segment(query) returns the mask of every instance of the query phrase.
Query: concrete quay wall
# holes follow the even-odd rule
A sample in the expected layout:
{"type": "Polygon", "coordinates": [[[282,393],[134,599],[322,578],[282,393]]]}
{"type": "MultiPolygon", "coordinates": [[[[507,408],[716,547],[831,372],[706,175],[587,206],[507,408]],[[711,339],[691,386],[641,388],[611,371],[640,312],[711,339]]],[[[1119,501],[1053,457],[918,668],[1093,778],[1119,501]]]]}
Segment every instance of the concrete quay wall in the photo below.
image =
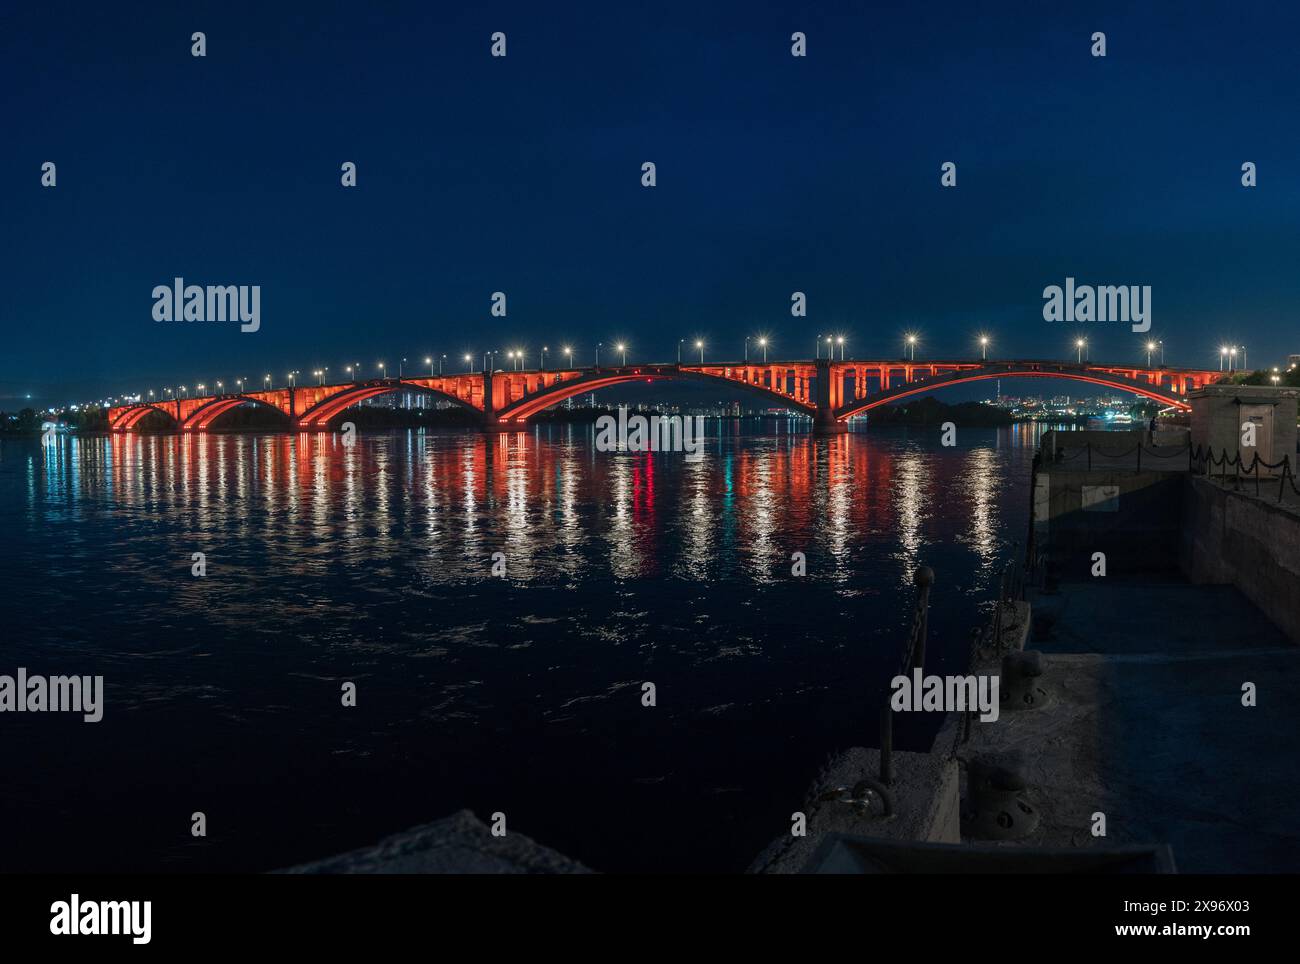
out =
{"type": "Polygon", "coordinates": [[[1294,509],[1243,493],[1233,492],[1203,478],[1188,477],[1184,494],[1179,567],[1190,582],[1201,584],[1233,584],[1294,642],[1300,642],[1300,515],[1294,509]]]}

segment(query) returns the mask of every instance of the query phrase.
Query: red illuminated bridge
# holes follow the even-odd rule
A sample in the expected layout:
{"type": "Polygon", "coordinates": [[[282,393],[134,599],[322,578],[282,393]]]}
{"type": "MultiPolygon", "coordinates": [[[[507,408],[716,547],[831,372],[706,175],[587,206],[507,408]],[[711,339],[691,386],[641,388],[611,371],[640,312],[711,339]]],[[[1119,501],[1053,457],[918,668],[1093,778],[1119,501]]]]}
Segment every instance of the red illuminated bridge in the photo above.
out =
{"type": "Polygon", "coordinates": [[[341,421],[345,410],[364,400],[395,392],[421,392],[458,404],[476,413],[485,429],[514,429],[524,426],[532,416],[571,397],[630,382],[686,379],[740,388],[814,418],[819,431],[843,431],[847,421],[878,406],[946,386],[999,378],[1041,377],[1070,379],[1150,398],[1173,409],[1188,410],[1187,393],[1218,380],[1224,372],[1045,361],[880,361],[823,359],[811,361],[716,364],[660,364],[389,378],[128,404],[108,410],[112,431],[129,432],[150,412],[163,412],[182,432],[208,430],[227,412],[243,405],[271,408],[285,416],[286,428],[302,431],[326,431],[341,421]]]}

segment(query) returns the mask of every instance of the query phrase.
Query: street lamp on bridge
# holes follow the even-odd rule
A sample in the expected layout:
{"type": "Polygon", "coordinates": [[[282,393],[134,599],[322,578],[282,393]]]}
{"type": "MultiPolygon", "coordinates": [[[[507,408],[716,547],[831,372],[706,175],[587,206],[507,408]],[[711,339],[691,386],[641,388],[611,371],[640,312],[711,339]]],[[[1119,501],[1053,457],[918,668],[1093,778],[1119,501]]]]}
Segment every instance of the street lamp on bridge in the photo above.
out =
{"type": "Polygon", "coordinates": [[[695,343],[695,347],[699,350],[700,356],[700,364],[704,365],[704,341],[698,338],[695,343]]]}
{"type": "Polygon", "coordinates": [[[382,360],[377,366],[381,371],[381,377],[386,379],[386,365],[382,360]]]}
{"type": "Polygon", "coordinates": [[[758,344],[763,350],[763,360],[765,364],[767,361],[767,355],[768,339],[765,337],[758,337],[758,344]]]}
{"type": "Polygon", "coordinates": [[[981,335],[979,338],[979,343],[981,347],[982,356],[982,360],[987,361],[987,348],[990,340],[987,335],[981,335]]]}
{"type": "Polygon", "coordinates": [[[467,353],[463,356],[465,362],[467,366],[467,373],[472,371],[472,353],[467,353]]]}
{"type": "Polygon", "coordinates": [[[572,347],[566,347],[562,350],[566,356],[566,365],[572,369],[572,347]]]}
{"type": "Polygon", "coordinates": [[[1084,350],[1087,346],[1087,340],[1083,338],[1078,338],[1075,343],[1077,358],[1077,362],[1081,365],[1083,362],[1083,354],[1084,350]]]}
{"type": "Polygon", "coordinates": [[[539,355],[539,370],[545,370],[545,356],[549,350],[548,346],[543,346],[539,355]]]}
{"type": "Polygon", "coordinates": [[[836,342],[840,349],[840,357],[842,361],[844,360],[845,344],[845,339],[842,335],[836,337],[836,342]]]}
{"type": "Polygon", "coordinates": [[[906,337],[906,343],[909,349],[909,359],[914,362],[915,359],[915,349],[917,341],[917,336],[914,334],[908,334],[906,337]]]}
{"type": "Polygon", "coordinates": [[[425,364],[429,365],[430,369],[430,376],[433,376],[434,373],[433,368],[433,360],[431,356],[424,358],[425,364]]]}
{"type": "Polygon", "coordinates": [[[616,345],[616,349],[621,353],[621,363],[623,367],[626,367],[626,344],[621,342],[616,345]]]}

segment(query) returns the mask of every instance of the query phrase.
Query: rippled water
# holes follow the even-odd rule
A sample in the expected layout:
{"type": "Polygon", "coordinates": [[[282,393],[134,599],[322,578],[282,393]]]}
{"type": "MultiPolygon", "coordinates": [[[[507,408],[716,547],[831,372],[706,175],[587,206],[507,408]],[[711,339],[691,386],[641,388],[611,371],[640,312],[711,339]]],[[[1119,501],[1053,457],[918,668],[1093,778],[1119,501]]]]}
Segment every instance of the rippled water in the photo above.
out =
{"type": "MultiPolygon", "coordinates": [[[[962,429],[958,448],[940,448],[937,431],[874,430],[822,439],[781,421],[754,435],[722,421],[698,464],[677,456],[598,453],[589,427],[543,427],[515,435],[397,433],[363,436],[349,450],[337,435],[212,435],[0,441],[0,513],[6,630],[0,672],[103,674],[108,705],[98,725],[69,714],[0,714],[6,780],[0,781],[0,869],[268,869],[328,855],[464,808],[507,814],[508,826],[602,870],[739,870],[781,830],[830,750],[874,740],[879,695],[902,642],[916,565],[936,569],[929,666],[956,671],[1013,543],[1024,539],[1034,428],[962,429]],[[207,814],[208,838],[190,837],[190,814],[207,814]],[[791,553],[806,553],[808,577],[791,577],[791,553]],[[357,683],[358,706],[341,707],[342,682],[357,683]],[[193,552],[206,553],[207,577],[191,576],[193,552]],[[640,705],[645,681],[656,684],[657,707],[640,705]],[[505,553],[506,579],[490,574],[495,552],[505,553]]],[[[919,744],[928,734],[912,729],[899,742],[919,744]]]]}

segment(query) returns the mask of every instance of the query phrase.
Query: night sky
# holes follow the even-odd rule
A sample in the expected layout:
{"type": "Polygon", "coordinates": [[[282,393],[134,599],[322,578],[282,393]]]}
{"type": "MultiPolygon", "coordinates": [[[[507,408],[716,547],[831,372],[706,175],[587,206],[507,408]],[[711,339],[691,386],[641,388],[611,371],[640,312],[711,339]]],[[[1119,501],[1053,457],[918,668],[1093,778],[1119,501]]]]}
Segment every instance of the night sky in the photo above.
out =
{"type": "Polygon", "coordinates": [[[0,408],[29,393],[40,406],[170,385],[311,369],[409,358],[570,344],[588,365],[596,342],[628,341],[630,361],[672,361],[679,338],[705,337],[710,358],[739,358],[745,334],[768,333],[775,357],[810,358],[817,333],[843,333],[858,357],[899,357],[904,330],[921,332],[918,358],[972,356],[976,331],[988,330],[997,356],[1068,357],[1075,336],[1088,335],[1094,360],[1139,361],[1147,337],[1164,338],[1169,363],[1217,368],[1220,343],[1246,344],[1254,368],[1299,351],[1294,308],[1300,288],[1300,16],[1294,3],[504,4],[303,4],[303,14],[223,1],[209,4],[6,4],[0,15],[0,408]],[[1082,283],[1152,285],[1154,327],[1144,336],[1121,324],[1045,323],[1041,290],[1070,276],[1082,283]],[[262,285],[261,331],[242,334],[235,323],[155,323],[150,291],[179,275],[191,283],[262,285]],[[809,317],[790,317],[790,292],[808,293],[809,317]],[[490,317],[490,294],[507,292],[508,318],[490,317]],[[490,57],[490,34],[506,32],[508,57],[490,57]],[[791,32],[807,33],[808,57],[790,56],[791,32]],[[942,162],[958,164],[957,188],[940,187],[942,162]],[[358,187],[340,186],[342,162],[358,164],[358,187]],[[657,164],[658,187],[641,187],[641,162],[657,164]],[[1241,186],[1242,162],[1257,163],[1259,187],[1241,186]],[[40,186],[42,162],[57,163],[57,188],[40,186]],[[1107,33],[1107,57],[1090,56],[1092,32],[1107,33]],[[190,56],[193,31],[206,32],[207,58],[190,56]]]}

